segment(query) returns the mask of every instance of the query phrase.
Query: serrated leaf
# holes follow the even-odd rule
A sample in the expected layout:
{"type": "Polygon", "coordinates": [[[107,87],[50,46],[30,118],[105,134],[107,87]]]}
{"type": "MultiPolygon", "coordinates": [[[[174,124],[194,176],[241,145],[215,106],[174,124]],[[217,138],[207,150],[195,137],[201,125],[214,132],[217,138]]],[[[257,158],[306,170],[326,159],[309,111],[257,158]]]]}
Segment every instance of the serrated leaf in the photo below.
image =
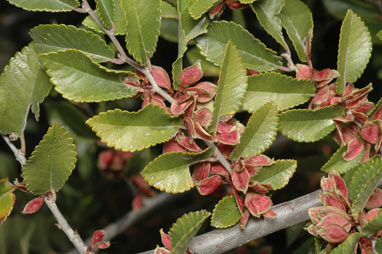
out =
{"type": "Polygon", "coordinates": [[[179,193],[187,191],[191,189],[194,185],[189,168],[193,164],[202,161],[206,160],[213,155],[213,149],[208,149],[198,153],[185,153],[179,152],[162,154],[147,165],[141,173],[146,182],[150,185],[162,191],[173,193],[179,193]]]}
{"type": "Polygon", "coordinates": [[[280,17],[282,26],[284,27],[290,39],[291,40],[300,60],[303,62],[307,62],[307,54],[306,49],[309,37],[311,38],[313,33],[313,21],[312,14],[308,7],[302,1],[298,0],[285,0],[285,5],[282,10],[279,16],[280,17]],[[312,34],[309,36],[310,32],[312,34]]]}
{"type": "Polygon", "coordinates": [[[371,37],[369,31],[360,17],[351,10],[348,11],[342,23],[339,44],[337,64],[337,69],[339,76],[337,79],[337,94],[341,94],[344,90],[346,82],[355,82],[362,74],[371,56],[372,48],[371,37]]]}
{"type": "Polygon", "coordinates": [[[342,155],[346,152],[347,148],[347,146],[341,146],[331,157],[325,164],[321,169],[321,171],[323,171],[327,173],[332,173],[336,172],[340,174],[344,174],[345,173],[349,170],[358,165],[361,161],[364,152],[361,152],[357,157],[350,161],[346,161],[344,160],[342,155]]]}
{"type": "Polygon", "coordinates": [[[380,237],[376,240],[375,245],[375,250],[378,252],[375,254],[382,254],[382,238],[380,237]]]}
{"type": "MultiPolygon", "coordinates": [[[[114,3],[115,8],[114,13],[113,19],[112,20],[115,26],[115,30],[114,34],[117,35],[122,35],[126,34],[126,21],[124,12],[123,12],[121,0],[112,0],[114,3]]],[[[87,17],[83,20],[82,24],[100,33],[104,33],[104,32],[94,21],[89,15],[88,17],[87,17]]],[[[100,10],[95,10],[95,14],[100,17],[100,10]]]]}
{"type": "Polygon", "coordinates": [[[25,10],[32,11],[37,11],[58,12],[68,12],[73,10],[73,8],[76,8],[80,6],[80,4],[78,0],[7,0],[9,3],[14,5],[25,10]]]}
{"type": "Polygon", "coordinates": [[[231,115],[235,114],[240,107],[242,103],[246,91],[247,85],[247,78],[246,71],[242,63],[242,58],[241,60],[240,54],[236,47],[232,42],[228,42],[225,50],[224,59],[220,69],[220,73],[219,77],[217,90],[215,98],[213,116],[212,115],[211,131],[215,131],[217,125],[220,117],[227,115],[231,115]]]}
{"type": "Polygon", "coordinates": [[[290,179],[293,175],[297,167],[297,161],[293,160],[277,160],[274,165],[263,167],[259,173],[252,177],[252,181],[255,181],[264,184],[268,184],[272,186],[272,190],[277,190],[282,188],[287,185],[290,179]]]}
{"type": "Polygon", "coordinates": [[[12,58],[7,66],[5,66],[4,70],[0,77],[0,132],[4,134],[13,133],[20,135],[24,130],[30,106],[32,107],[32,111],[35,115],[37,120],[39,116],[39,105],[48,94],[51,88],[49,78],[41,68],[41,66],[37,56],[33,48],[33,44],[28,45],[30,46],[25,47],[12,58]]]}
{"type": "Polygon", "coordinates": [[[240,210],[237,206],[235,198],[232,196],[226,196],[217,203],[213,211],[211,221],[211,225],[216,228],[223,229],[221,228],[226,228],[234,225],[240,220],[241,216],[240,210]]]}
{"type": "Polygon", "coordinates": [[[213,5],[219,1],[220,0],[194,0],[190,7],[189,8],[189,12],[192,18],[197,19],[199,18],[210,9],[213,5]]]}
{"type": "Polygon", "coordinates": [[[311,81],[303,79],[304,80],[298,80],[292,77],[273,72],[269,72],[252,76],[248,78],[248,85],[247,92],[244,98],[243,109],[253,113],[269,101],[273,101],[277,106],[280,111],[291,108],[304,103],[310,99],[315,94],[315,86],[311,81]]]}
{"type": "Polygon", "coordinates": [[[243,134],[241,135],[240,142],[235,148],[230,155],[230,160],[235,161],[241,157],[245,158],[246,157],[253,156],[261,153],[265,151],[272,143],[277,135],[278,121],[279,123],[277,106],[271,102],[266,104],[259,109],[251,116],[245,129],[243,134]]]}
{"type": "Polygon", "coordinates": [[[171,252],[173,254],[182,254],[186,253],[188,246],[192,239],[196,234],[199,230],[203,223],[210,215],[210,213],[204,210],[200,210],[202,211],[192,212],[184,215],[175,222],[172,226],[169,233],[171,240],[171,247],[172,245],[171,252]]]}
{"type": "Polygon", "coordinates": [[[150,104],[138,112],[123,111],[118,109],[104,112],[87,120],[86,122],[107,145],[118,150],[128,151],[132,152],[141,150],[157,144],[165,142],[169,140],[178,132],[180,127],[183,125],[183,121],[179,118],[173,118],[161,107],[150,104]]]}
{"type": "Polygon", "coordinates": [[[100,62],[104,62],[114,58],[114,53],[110,46],[108,46],[104,40],[98,35],[84,29],[77,28],[70,25],[63,25],[52,24],[48,25],[40,25],[30,30],[30,34],[34,42],[34,47],[37,53],[45,53],[54,52],[59,50],[72,49],[78,49],[85,53],[95,61],[100,62]]]}
{"type": "MultiPolygon", "coordinates": [[[[162,18],[170,19],[177,19],[178,17],[178,13],[176,8],[172,5],[167,2],[163,1],[162,2],[162,18]]],[[[163,23],[163,19],[162,20],[163,23]]]]}
{"type": "Polygon", "coordinates": [[[281,45],[287,50],[288,46],[285,41],[282,32],[282,27],[280,18],[276,15],[279,15],[282,9],[285,4],[284,0],[258,0],[250,6],[256,15],[259,22],[264,29],[269,34],[281,45]]]}
{"type": "Polygon", "coordinates": [[[381,230],[382,228],[382,214],[380,211],[374,218],[367,222],[362,226],[362,234],[365,236],[371,235],[381,230]]]}
{"type": "Polygon", "coordinates": [[[71,174],[75,167],[76,159],[76,148],[70,135],[65,129],[56,124],[49,128],[43,138],[35,148],[30,157],[22,168],[22,176],[28,190],[36,195],[41,195],[53,189],[56,193],[60,190],[71,174]]]}
{"type": "Polygon", "coordinates": [[[303,109],[299,110],[291,110],[280,114],[280,128],[281,133],[289,138],[299,142],[314,142],[319,140],[323,138],[329,134],[335,129],[335,125],[334,120],[335,118],[344,114],[343,108],[338,107],[327,107],[314,110],[303,109]]]}
{"type": "Polygon", "coordinates": [[[360,239],[361,235],[360,233],[353,233],[343,242],[340,244],[329,253],[334,254],[338,254],[353,253],[355,248],[358,243],[359,239],[360,239]]]}
{"type": "Polygon", "coordinates": [[[2,224],[9,215],[13,209],[14,204],[15,200],[15,195],[16,194],[12,193],[12,188],[8,182],[8,178],[3,178],[5,179],[0,179],[0,225],[2,224]]]}
{"type": "Polygon", "coordinates": [[[40,55],[48,74],[51,78],[51,82],[55,85],[55,89],[62,94],[64,98],[78,102],[96,102],[112,100],[131,97],[137,94],[137,91],[134,87],[123,84],[124,79],[131,73],[122,71],[116,71],[108,69],[92,61],[91,58],[80,51],[72,49],[68,49],[66,50],[40,55]]]}
{"type": "Polygon", "coordinates": [[[114,0],[95,0],[96,2],[96,7],[98,11],[99,9],[99,17],[102,23],[107,29],[111,29],[113,24],[113,20],[115,9],[116,8],[114,0]]]}
{"type": "Polygon", "coordinates": [[[125,13],[125,17],[127,21],[126,45],[129,52],[134,58],[137,61],[143,65],[146,65],[146,61],[152,57],[156,49],[158,39],[160,31],[161,21],[161,12],[162,0],[122,0],[122,6],[125,13]]]}
{"type": "Polygon", "coordinates": [[[240,3],[245,4],[249,4],[254,2],[258,0],[239,0],[240,3]]]}
{"type": "Polygon", "coordinates": [[[205,55],[208,60],[218,65],[222,64],[224,57],[224,50],[228,41],[231,41],[238,49],[243,60],[243,63],[247,69],[253,69],[259,72],[269,71],[277,69],[280,64],[281,59],[277,56],[275,52],[269,49],[260,41],[242,27],[232,22],[221,21],[219,22],[213,22],[209,27],[207,35],[204,36],[197,39],[197,45],[203,55],[205,55]]]}

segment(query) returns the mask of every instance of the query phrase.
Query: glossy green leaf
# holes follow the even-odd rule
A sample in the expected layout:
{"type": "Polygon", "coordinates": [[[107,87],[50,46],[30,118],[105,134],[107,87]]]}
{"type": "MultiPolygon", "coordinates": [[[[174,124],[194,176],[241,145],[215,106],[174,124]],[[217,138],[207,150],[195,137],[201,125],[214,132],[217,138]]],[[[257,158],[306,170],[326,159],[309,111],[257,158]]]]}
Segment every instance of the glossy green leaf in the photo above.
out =
{"type": "Polygon", "coordinates": [[[274,165],[263,167],[259,173],[252,177],[252,181],[255,181],[264,184],[268,184],[272,186],[272,190],[277,190],[282,188],[287,185],[290,179],[293,175],[297,167],[297,161],[293,160],[277,160],[274,165]]]}
{"type": "Polygon", "coordinates": [[[235,45],[231,42],[229,42],[226,47],[223,62],[221,66],[216,95],[214,105],[214,110],[213,114],[211,127],[211,131],[215,131],[217,125],[219,120],[222,116],[229,115],[233,115],[237,112],[241,105],[246,91],[247,85],[247,79],[246,70],[242,63],[242,58],[241,60],[240,54],[235,45]]]}
{"type": "Polygon", "coordinates": [[[162,154],[147,165],[141,173],[146,182],[150,185],[162,191],[170,193],[179,193],[187,191],[191,189],[194,185],[189,168],[192,164],[209,159],[214,153],[212,149],[210,149],[197,153],[185,153],[179,152],[162,154]]]}
{"type": "Polygon", "coordinates": [[[39,144],[35,148],[30,157],[22,168],[22,176],[28,190],[36,195],[40,195],[50,191],[52,188],[56,193],[60,190],[71,174],[75,167],[76,159],[76,147],[73,143],[73,140],[70,135],[65,129],[56,124],[50,127],[39,144]]]}
{"type": "Polygon", "coordinates": [[[259,109],[254,113],[253,113],[248,122],[243,134],[241,135],[240,142],[235,148],[230,155],[230,160],[235,161],[241,157],[243,158],[251,156],[257,155],[265,151],[272,143],[276,137],[278,128],[278,121],[279,123],[277,106],[272,103],[267,103],[259,109]]]}
{"type": "Polygon", "coordinates": [[[339,44],[337,64],[337,70],[340,76],[337,79],[337,93],[341,95],[347,82],[355,82],[362,74],[371,56],[372,49],[371,36],[366,26],[359,16],[349,9],[342,23],[339,44]]]}
{"type": "Polygon", "coordinates": [[[374,217],[374,218],[367,222],[362,226],[362,234],[365,236],[371,235],[375,233],[376,233],[382,229],[382,214],[380,211],[379,214],[374,217]]]}
{"type": "Polygon", "coordinates": [[[248,78],[248,85],[247,92],[244,98],[243,109],[253,113],[266,103],[271,101],[276,104],[280,111],[291,108],[306,102],[315,94],[315,85],[310,81],[305,79],[299,80],[288,76],[273,72],[270,72],[252,76],[248,78]]]}
{"type": "Polygon", "coordinates": [[[271,35],[280,45],[287,49],[288,47],[284,39],[282,31],[282,27],[280,18],[276,15],[279,15],[282,9],[285,4],[284,0],[259,0],[252,4],[251,7],[260,23],[267,33],[271,35]]]}
{"type": "Polygon", "coordinates": [[[210,9],[213,5],[219,1],[220,0],[194,0],[189,9],[189,12],[191,16],[195,19],[197,19],[199,18],[210,9]]]}
{"type": "Polygon", "coordinates": [[[285,0],[285,5],[282,10],[279,16],[281,20],[282,25],[286,31],[290,39],[291,40],[300,60],[303,62],[307,62],[307,54],[306,49],[309,38],[311,40],[313,33],[313,21],[312,14],[308,7],[302,1],[298,0],[285,0]]]}
{"type": "Polygon", "coordinates": [[[183,125],[183,121],[178,118],[173,118],[161,107],[150,104],[138,112],[123,111],[118,109],[101,113],[94,117],[89,119],[86,123],[91,126],[93,130],[108,146],[113,147],[118,150],[128,151],[132,152],[141,150],[169,140],[178,132],[180,127],[183,125]]]}
{"type": "Polygon", "coordinates": [[[133,56],[135,60],[144,65],[146,64],[146,61],[152,57],[156,49],[158,39],[160,31],[161,21],[161,8],[162,0],[122,0],[122,5],[127,22],[127,27],[126,42],[129,53],[133,56]]]}
{"type": "Polygon", "coordinates": [[[345,173],[352,168],[356,166],[361,162],[362,158],[364,152],[363,152],[357,156],[357,157],[350,161],[345,161],[342,156],[346,151],[347,150],[347,146],[341,146],[331,157],[325,164],[321,169],[323,171],[327,173],[332,173],[336,172],[340,174],[344,174],[345,173]]]}
{"type": "Polygon", "coordinates": [[[211,225],[216,228],[221,228],[219,229],[230,227],[234,225],[240,220],[241,216],[240,210],[237,206],[235,198],[232,196],[226,196],[219,201],[214,208],[211,220],[211,225]]]}
{"type": "Polygon", "coordinates": [[[335,118],[344,114],[343,108],[339,107],[327,107],[314,110],[303,109],[295,110],[291,110],[280,114],[280,129],[281,133],[289,138],[299,142],[314,142],[319,140],[323,138],[329,134],[335,129],[335,125],[334,120],[335,118]]]}
{"type": "Polygon", "coordinates": [[[197,233],[205,220],[210,216],[210,212],[205,210],[201,210],[196,212],[191,212],[182,216],[182,217],[177,219],[177,220],[172,226],[169,233],[171,240],[171,246],[172,244],[171,253],[174,254],[182,254],[186,253],[188,246],[192,239],[197,233]]]}
{"type": "Polygon", "coordinates": [[[355,249],[361,236],[361,234],[357,232],[352,234],[343,242],[333,249],[330,253],[333,254],[341,254],[350,253],[354,253],[354,249],[355,249]]]}
{"type": "Polygon", "coordinates": [[[245,67],[249,69],[253,69],[260,72],[273,70],[277,69],[280,64],[281,58],[275,55],[277,53],[269,49],[260,41],[242,27],[232,22],[221,21],[219,22],[213,22],[209,27],[207,35],[204,36],[197,39],[197,45],[201,51],[202,54],[206,56],[207,60],[211,61],[217,65],[221,65],[224,58],[224,50],[228,41],[232,41],[239,51],[244,63],[245,67]]]}
{"type": "Polygon", "coordinates": [[[11,185],[8,182],[8,178],[3,178],[5,179],[0,179],[0,225],[4,222],[9,215],[13,209],[13,208],[15,201],[15,194],[13,193],[11,185]]]}
{"type": "MultiPolygon", "coordinates": [[[[178,13],[176,8],[172,5],[164,1],[162,1],[162,18],[172,19],[177,19],[178,17],[178,13]]],[[[163,19],[162,20],[163,23],[163,19]]]]}
{"type": "MultiPolygon", "coordinates": [[[[112,20],[115,26],[115,30],[114,34],[117,35],[122,35],[126,34],[126,21],[124,12],[123,12],[121,0],[110,0],[114,2],[115,10],[114,9],[114,14],[112,20]]],[[[94,21],[89,15],[88,17],[86,17],[82,23],[84,25],[100,33],[104,33],[104,32],[94,21]]],[[[100,10],[96,8],[95,12],[97,16],[100,16],[100,10]]]]}
{"type": "Polygon", "coordinates": [[[0,77],[0,132],[4,134],[13,133],[20,135],[24,130],[30,106],[37,119],[39,115],[39,105],[48,94],[51,88],[49,78],[41,68],[41,65],[31,43],[29,46],[25,47],[12,58],[7,66],[5,66],[4,70],[0,77]]]}
{"type": "Polygon", "coordinates": [[[37,11],[58,12],[67,12],[72,11],[73,8],[76,8],[80,6],[80,4],[78,0],[7,0],[9,3],[28,11],[37,11]]]}
{"type": "Polygon", "coordinates": [[[134,87],[123,84],[124,79],[131,73],[122,71],[116,71],[108,69],[92,61],[90,57],[77,50],[68,49],[66,50],[40,55],[51,81],[55,86],[56,90],[63,95],[66,99],[78,102],[96,102],[112,100],[131,97],[136,95],[137,91],[134,87]]]}
{"type": "Polygon", "coordinates": [[[113,51],[100,36],[92,32],[69,25],[63,25],[51,24],[49,25],[40,25],[30,30],[30,34],[34,42],[34,47],[37,53],[45,53],[54,52],[59,50],[72,49],[78,49],[85,53],[95,61],[100,62],[104,62],[114,58],[114,53],[113,51]]]}
{"type": "Polygon", "coordinates": [[[114,14],[116,6],[115,5],[115,1],[113,0],[95,0],[96,2],[96,7],[98,11],[99,9],[99,17],[103,25],[108,29],[112,29],[113,21],[114,14]]]}

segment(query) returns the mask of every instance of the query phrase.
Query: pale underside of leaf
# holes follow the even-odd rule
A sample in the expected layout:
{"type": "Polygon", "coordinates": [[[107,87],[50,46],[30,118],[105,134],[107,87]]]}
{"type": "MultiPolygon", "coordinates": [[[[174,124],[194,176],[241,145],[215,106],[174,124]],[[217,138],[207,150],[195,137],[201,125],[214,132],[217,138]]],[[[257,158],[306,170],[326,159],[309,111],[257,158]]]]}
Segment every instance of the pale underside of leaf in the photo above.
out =
{"type": "Polygon", "coordinates": [[[226,196],[217,203],[213,211],[213,212],[211,220],[211,225],[216,228],[223,229],[221,228],[226,228],[232,226],[237,223],[240,219],[241,218],[241,214],[239,209],[237,206],[235,198],[232,196],[226,196]]]}

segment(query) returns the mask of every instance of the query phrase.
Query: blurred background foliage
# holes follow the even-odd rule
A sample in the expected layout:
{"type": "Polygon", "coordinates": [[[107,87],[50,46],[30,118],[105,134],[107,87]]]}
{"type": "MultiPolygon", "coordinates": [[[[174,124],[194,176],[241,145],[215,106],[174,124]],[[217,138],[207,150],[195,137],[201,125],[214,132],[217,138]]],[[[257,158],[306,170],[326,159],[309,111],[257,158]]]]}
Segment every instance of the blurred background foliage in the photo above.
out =
{"type": "MultiPolygon", "coordinates": [[[[52,123],[57,122],[66,127],[74,137],[78,152],[78,161],[76,169],[58,196],[57,204],[72,226],[85,238],[91,235],[93,231],[103,228],[113,222],[132,209],[132,201],[137,189],[131,181],[131,176],[135,175],[150,161],[161,152],[162,146],[136,153],[118,170],[101,170],[97,159],[99,154],[108,149],[100,143],[84,121],[96,113],[115,108],[135,110],[140,106],[139,100],[123,100],[90,104],[74,104],[63,99],[59,94],[52,90],[42,107],[41,118],[38,123],[30,116],[26,127],[27,153],[28,157],[52,123]]],[[[338,39],[342,19],[349,8],[358,13],[365,22],[373,37],[374,48],[372,58],[362,78],[357,82],[356,87],[363,87],[372,81],[374,88],[370,99],[375,102],[382,96],[382,40],[377,38],[376,33],[382,29],[382,0],[305,0],[312,11],[314,20],[314,32],[312,58],[315,69],[336,68],[338,39]]],[[[62,232],[56,228],[54,219],[45,206],[36,214],[24,216],[20,213],[24,206],[33,196],[18,191],[15,207],[11,215],[0,227],[0,254],[55,253],[64,253],[73,247],[62,232]]],[[[156,244],[160,244],[159,229],[163,227],[166,232],[173,222],[184,213],[205,208],[211,210],[225,192],[203,198],[194,189],[174,202],[158,209],[111,241],[111,247],[101,253],[135,253],[155,248],[156,244]]],[[[289,158],[298,159],[297,172],[285,188],[273,194],[272,198],[276,204],[292,199],[318,189],[320,178],[323,174],[319,169],[337,148],[337,144],[330,138],[311,144],[298,144],[280,136],[266,154],[277,159],[289,158]]],[[[38,24],[62,23],[80,26],[84,16],[77,13],[41,13],[27,12],[10,5],[7,1],[0,2],[0,71],[14,54],[31,41],[28,31],[38,24]]],[[[293,253],[310,253],[314,241],[303,229],[304,223],[298,225],[257,240],[230,252],[243,254],[248,253],[293,253]]],[[[176,20],[165,18],[162,22],[161,36],[152,63],[164,67],[169,73],[177,52],[176,35],[177,25],[176,20]]],[[[281,48],[260,26],[251,10],[249,8],[242,10],[226,11],[221,18],[234,21],[241,24],[269,47],[281,53],[281,48]]],[[[16,178],[20,178],[20,167],[4,142],[0,140],[0,178],[8,177],[12,181],[16,178]]],[[[211,64],[203,62],[203,69],[211,81],[217,82],[218,69],[211,64]]],[[[190,47],[187,57],[189,64],[201,58],[196,47],[190,47]]],[[[213,230],[206,223],[200,232],[213,230]]],[[[239,118],[245,120],[248,116],[242,112],[239,118]]]]}

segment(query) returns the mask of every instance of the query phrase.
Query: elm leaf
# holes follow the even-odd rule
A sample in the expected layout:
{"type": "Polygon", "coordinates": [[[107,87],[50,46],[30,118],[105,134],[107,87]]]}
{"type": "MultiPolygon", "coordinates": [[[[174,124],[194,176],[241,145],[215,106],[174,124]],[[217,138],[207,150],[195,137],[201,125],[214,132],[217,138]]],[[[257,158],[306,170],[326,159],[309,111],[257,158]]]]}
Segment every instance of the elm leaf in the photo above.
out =
{"type": "Polygon", "coordinates": [[[219,1],[220,0],[194,0],[192,4],[191,4],[189,8],[189,12],[192,18],[197,19],[199,18],[210,9],[213,5],[219,1]]]}
{"type": "Polygon", "coordinates": [[[177,10],[174,6],[167,2],[163,1],[162,4],[162,21],[163,23],[163,18],[170,19],[178,19],[178,14],[177,10]]]}
{"type": "Polygon", "coordinates": [[[358,243],[361,236],[361,234],[357,232],[352,234],[343,242],[334,248],[330,253],[333,254],[338,254],[353,253],[358,243]]]}
{"type": "Polygon", "coordinates": [[[362,226],[362,233],[365,237],[366,236],[376,233],[382,229],[382,212],[379,212],[374,218],[367,222],[362,226]]]}
{"type": "Polygon", "coordinates": [[[347,146],[341,146],[331,157],[325,164],[321,169],[323,171],[327,173],[331,173],[336,172],[340,174],[344,174],[344,173],[358,165],[361,161],[363,154],[363,152],[359,154],[356,158],[350,161],[346,161],[344,160],[342,155],[346,152],[347,148],[347,146]]]}
{"type": "Polygon", "coordinates": [[[35,148],[30,157],[22,168],[22,176],[28,190],[36,195],[40,195],[50,191],[53,188],[56,193],[60,190],[71,174],[75,167],[76,160],[76,148],[70,135],[65,129],[56,124],[51,127],[48,130],[41,141],[35,148]]]}
{"type": "Polygon", "coordinates": [[[100,16],[99,14],[100,19],[104,26],[108,29],[112,29],[114,12],[115,12],[115,1],[113,0],[95,0],[96,2],[96,7],[99,12],[100,16]]]}
{"type": "Polygon", "coordinates": [[[76,8],[80,6],[80,4],[78,0],[7,0],[9,3],[28,11],[37,11],[58,12],[68,12],[73,10],[73,8],[76,8]]]}
{"type": "Polygon", "coordinates": [[[8,183],[8,179],[6,178],[2,178],[4,179],[0,179],[0,225],[2,224],[9,215],[13,209],[15,201],[15,194],[13,193],[11,185],[8,183]]]}
{"type": "Polygon", "coordinates": [[[211,221],[211,225],[216,228],[223,229],[221,228],[226,228],[234,225],[240,220],[241,216],[240,210],[237,206],[235,198],[232,196],[227,196],[223,198],[222,198],[216,205],[213,211],[211,221]]]}
{"type": "Polygon", "coordinates": [[[87,120],[87,124],[92,127],[93,130],[108,146],[113,147],[117,150],[130,151],[130,152],[139,151],[154,145],[168,141],[178,132],[180,127],[183,125],[183,121],[179,118],[173,118],[162,108],[153,104],[149,104],[144,108],[137,112],[123,111],[119,109],[111,110],[102,113],[87,120]]]}
{"type": "Polygon", "coordinates": [[[366,26],[359,16],[349,9],[342,23],[339,44],[337,64],[337,69],[339,76],[337,79],[337,93],[341,95],[347,82],[355,82],[362,74],[371,56],[372,48],[371,36],[366,26]]]}

